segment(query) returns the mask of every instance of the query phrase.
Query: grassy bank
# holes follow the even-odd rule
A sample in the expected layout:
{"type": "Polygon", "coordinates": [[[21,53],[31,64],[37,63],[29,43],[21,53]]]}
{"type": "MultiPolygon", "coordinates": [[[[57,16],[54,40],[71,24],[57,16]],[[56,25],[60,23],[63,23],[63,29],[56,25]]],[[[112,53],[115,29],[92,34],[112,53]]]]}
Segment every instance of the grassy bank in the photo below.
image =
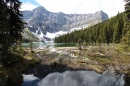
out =
{"type": "Polygon", "coordinates": [[[83,55],[84,56],[90,59],[90,60],[94,60],[97,61],[98,64],[105,65],[107,68],[107,66],[111,67],[110,66],[116,70],[119,71],[121,71],[127,74],[130,74],[130,47],[127,47],[123,45],[119,44],[115,44],[105,45],[103,44],[99,46],[98,45],[96,46],[84,46],[84,49],[80,50],[79,54],[81,59],[82,59],[83,55]]]}

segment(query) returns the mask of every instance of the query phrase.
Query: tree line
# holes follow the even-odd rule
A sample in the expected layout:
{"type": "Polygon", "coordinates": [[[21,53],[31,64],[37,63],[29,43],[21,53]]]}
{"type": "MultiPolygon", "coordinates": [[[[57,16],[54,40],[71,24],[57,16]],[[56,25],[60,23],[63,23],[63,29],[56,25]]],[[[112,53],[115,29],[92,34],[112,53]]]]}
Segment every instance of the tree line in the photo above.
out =
{"type": "Polygon", "coordinates": [[[126,14],[124,13],[118,13],[116,16],[111,18],[107,20],[97,24],[91,27],[84,29],[83,29],[79,31],[75,31],[71,33],[68,33],[66,34],[55,38],[55,42],[66,43],[77,43],[81,41],[82,42],[86,42],[88,44],[106,43],[108,44],[111,43],[121,43],[121,42],[123,43],[130,44],[128,36],[126,36],[127,30],[126,32],[127,21],[126,14]]]}

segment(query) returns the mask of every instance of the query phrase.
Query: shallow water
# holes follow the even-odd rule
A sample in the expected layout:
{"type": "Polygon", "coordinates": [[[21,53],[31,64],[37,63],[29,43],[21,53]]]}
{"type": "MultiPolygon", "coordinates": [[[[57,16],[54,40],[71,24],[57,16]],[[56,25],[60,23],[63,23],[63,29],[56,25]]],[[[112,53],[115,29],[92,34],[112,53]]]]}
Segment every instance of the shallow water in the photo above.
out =
{"type": "MultiPolygon", "coordinates": [[[[33,48],[38,48],[42,49],[50,47],[68,47],[75,46],[75,44],[73,43],[60,43],[46,42],[33,42],[32,45],[33,48]]],[[[22,43],[22,46],[25,48],[30,48],[30,43],[22,43]]]]}
{"type": "Polygon", "coordinates": [[[124,78],[123,80],[124,75],[114,74],[116,73],[112,72],[111,73],[107,71],[102,74],[99,74],[93,71],[66,71],[62,73],[52,73],[48,74],[45,78],[41,79],[38,78],[32,75],[23,75],[24,79],[24,81],[23,86],[124,86],[124,78]]]}

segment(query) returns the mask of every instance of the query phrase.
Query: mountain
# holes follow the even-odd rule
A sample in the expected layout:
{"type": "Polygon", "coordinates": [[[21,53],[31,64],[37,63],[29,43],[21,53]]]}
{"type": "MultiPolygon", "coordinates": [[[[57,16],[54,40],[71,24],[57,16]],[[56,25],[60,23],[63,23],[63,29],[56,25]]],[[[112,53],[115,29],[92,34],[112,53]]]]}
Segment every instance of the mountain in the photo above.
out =
{"type": "MultiPolygon", "coordinates": [[[[107,19],[108,19],[108,15],[102,11],[98,11],[93,14],[89,13],[90,14],[67,14],[60,12],[58,13],[50,12],[43,7],[41,6],[40,6],[36,8],[31,11],[23,11],[23,17],[26,22],[27,22],[27,27],[30,28],[28,29],[34,33],[47,35],[45,34],[50,33],[55,33],[61,31],[65,31],[65,32],[74,30],[74,28],[84,28],[88,26],[96,24],[107,19]]],[[[44,37],[46,36],[41,36],[44,37]]]]}
{"type": "Polygon", "coordinates": [[[35,33],[31,31],[27,28],[26,28],[22,30],[24,31],[22,33],[23,41],[24,42],[30,42],[31,41],[36,42],[41,41],[45,42],[49,41],[49,42],[53,40],[49,38],[44,36],[44,35],[40,30],[40,29],[37,30],[36,33],[35,33]],[[40,35],[38,32],[40,31],[40,35]]]}
{"type": "MultiPolygon", "coordinates": [[[[127,27],[125,23],[129,21],[127,21],[125,20],[126,16],[125,18],[125,13],[118,13],[117,15],[105,21],[92,26],[93,27],[88,27],[87,29],[83,29],[83,30],[76,31],[69,33],[66,34],[55,38],[54,42],[59,43],[81,43],[79,44],[86,43],[88,45],[106,44],[110,45],[108,44],[110,43],[120,43],[124,44],[128,41],[125,40],[129,37],[127,36],[125,36],[127,32],[126,30],[126,26],[127,27]]],[[[128,33],[129,35],[129,30],[128,33]]]]}
{"type": "Polygon", "coordinates": [[[29,28],[25,28],[25,30],[24,28],[22,34],[23,40],[24,42],[37,41],[39,41],[38,37],[37,37],[29,30],[27,29],[29,28]]]}

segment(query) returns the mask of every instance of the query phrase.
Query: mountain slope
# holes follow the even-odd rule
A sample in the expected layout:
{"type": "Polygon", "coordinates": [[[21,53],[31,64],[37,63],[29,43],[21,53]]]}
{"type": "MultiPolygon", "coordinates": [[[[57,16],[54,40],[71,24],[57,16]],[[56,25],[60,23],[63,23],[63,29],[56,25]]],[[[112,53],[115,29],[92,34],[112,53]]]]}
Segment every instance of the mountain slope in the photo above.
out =
{"type": "Polygon", "coordinates": [[[36,32],[39,28],[44,35],[48,32],[53,33],[60,31],[68,31],[72,28],[76,28],[80,27],[82,28],[87,26],[92,25],[105,20],[108,19],[108,15],[102,11],[99,11],[93,14],[66,14],[59,12],[60,13],[55,13],[47,11],[44,7],[40,6],[36,8],[31,11],[23,11],[24,20],[26,21],[28,25],[27,26],[32,32],[36,33],[36,32]]]}
{"type": "Polygon", "coordinates": [[[128,37],[124,37],[125,32],[126,34],[126,29],[125,27],[127,26],[123,26],[126,24],[125,15],[124,13],[119,13],[121,14],[117,14],[117,16],[112,17],[112,18],[105,21],[97,24],[91,27],[85,28],[87,29],[77,31],[63,35],[55,38],[55,42],[58,43],[58,42],[61,43],[61,42],[64,43],[78,43],[83,42],[89,44],[87,45],[93,44],[91,45],[98,43],[96,44],[100,43],[98,44],[103,43],[108,43],[106,44],[113,43],[121,43],[122,41],[126,42],[128,40],[125,40],[129,38],[128,37]]]}
{"type": "Polygon", "coordinates": [[[22,33],[23,41],[26,42],[35,41],[39,41],[39,40],[31,31],[26,28],[25,28],[22,33]]]}

